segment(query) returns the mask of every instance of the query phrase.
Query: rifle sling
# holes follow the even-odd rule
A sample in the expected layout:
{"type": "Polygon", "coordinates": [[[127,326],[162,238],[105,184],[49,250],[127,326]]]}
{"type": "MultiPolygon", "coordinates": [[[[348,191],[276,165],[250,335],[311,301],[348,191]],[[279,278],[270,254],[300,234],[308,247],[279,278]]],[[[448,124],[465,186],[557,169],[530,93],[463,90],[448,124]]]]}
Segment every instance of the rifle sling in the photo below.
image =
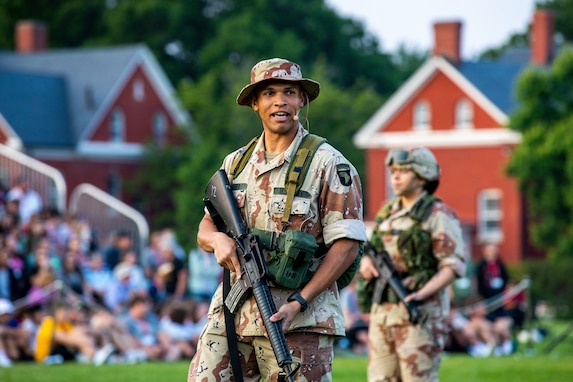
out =
{"type": "MultiPolygon", "coordinates": [[[[225,325],[231,365],[235,382],[243,382],[242,370],[241,368],[240,361],[237,338],[235,331],[235,325],[234,314],[231,313],[225,304],[223,305],[225,321],[225,325]]],[[[223,278],[223,302],[229,294],[231,288],[230,281],[230,271],[225,268],[223,278]]]]}

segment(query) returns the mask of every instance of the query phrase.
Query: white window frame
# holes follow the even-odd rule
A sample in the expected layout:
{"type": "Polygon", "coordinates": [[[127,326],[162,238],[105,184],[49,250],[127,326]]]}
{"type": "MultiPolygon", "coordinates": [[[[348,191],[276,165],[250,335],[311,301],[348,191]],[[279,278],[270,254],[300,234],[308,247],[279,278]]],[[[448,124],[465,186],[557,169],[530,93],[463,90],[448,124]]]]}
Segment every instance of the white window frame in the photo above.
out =
{"type": "Polygon", "coordinates": [[[136,79],[133,83],[132,88],[132,95],[134,100],[138,102],[143,102],[145,99],[146,94],[145,93],[145,86],[144,82],[140,79],[136,79]]]}
{"type": "Polygon", "coordinates": [[[502,198],[503,194],[501,190],[497,189],[486,189],[479,192],[477,200],[477,230],[478,240],[481,242],[499,242],[503,240],[502,221],[503,217],[502,198]]]}
{"type": "Polygon", "coordinates": [[[474,126],[474,112],[472,103],[466,99],[461,99],[456,103],[455,110],[455,125],[456,129],[472,129],[474,126]]]}
{"type": "Polygon", "coordinates": [[[124,142],[125,138],[125,116],[122,110],[117,108],[112,111],[110,118],[109,127],[109,140],[112,142],[124,142]]]}
{"type": "Polygon", "coordinates": [[[414,105],[413,110],[413,130],[418,131],[426,131],[431,129],[431,111],[430,104],[426,101],[419,101],[414,105]]]}

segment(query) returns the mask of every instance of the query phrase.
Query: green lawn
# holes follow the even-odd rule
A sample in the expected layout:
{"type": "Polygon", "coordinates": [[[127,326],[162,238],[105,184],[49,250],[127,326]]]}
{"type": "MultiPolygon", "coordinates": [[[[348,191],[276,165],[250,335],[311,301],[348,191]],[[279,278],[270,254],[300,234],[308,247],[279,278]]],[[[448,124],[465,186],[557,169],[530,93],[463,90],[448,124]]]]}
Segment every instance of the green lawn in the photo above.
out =
{"type": "MultiPolygon", "coordinates": [[[[565,329],[566,323],[554,325],[550,334],[543,342],[535,345],[530,353],[521,348],[513,355],[505,357],[476,359],[465,355],[445,355],[440,372],[440,381],[482,382],[493,381],[513,382],[566,381],[573,380],[573,333],[548,354],[542,354],[548,343],[565,329]]],[[[152,363],[133,365],[107,365],[99,367],[71,363],[55,366],[37,365],[33,363],[18,363],[10,368],[0,368],[0,382],[107,382],[111,381],[148,382],[165,382],[186,381],[188,362],[168,363],[152,363]]],[[[336,354],[334,365],[334,382],[354,382],[366,380],[366,357],[346,356],[336,354]]]]}

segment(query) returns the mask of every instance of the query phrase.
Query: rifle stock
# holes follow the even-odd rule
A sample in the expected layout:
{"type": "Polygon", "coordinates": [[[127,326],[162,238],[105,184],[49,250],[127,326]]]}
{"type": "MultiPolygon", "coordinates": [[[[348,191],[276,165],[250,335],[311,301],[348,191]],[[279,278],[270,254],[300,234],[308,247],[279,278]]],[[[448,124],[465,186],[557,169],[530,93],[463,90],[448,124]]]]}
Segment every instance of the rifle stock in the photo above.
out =
{"type": "Polygon", "coordinates": [[[218,170],[209,181],[205,193],[204,202],[219,231],[225,232],[234,239],[237,246],[237,252],[241,268],[241,276],[232,287],[230,293],[225,299],[225,304],[232,313],[236,313],[251,292],[255,299],[278,364],[283,370],[288,381],[295,381],[294,376],[300,365],[292,360],[281,322],[273,322],[269,319],[277,310],[270,291],[268,276],[269,274],[257,236],[248,233],[235,201],[227,175],[224,170],[218,170]]]}
{"type": "Polygon", "coordinates": [[[365,248],[366,253],[372,258],[380,274],[376,281],[373,296],[373,302],[380,302],[382,299],[382,295],[387,285],[389,285],[399,299],[407,309],[409,314],[409,321],[414,324],[418,324],[423,320],[423,316],[415,302],[411,301],[406,302],[405,299],[410,292],[403,284],[398,275],[398,273],[388,253],[384,249],[378,253],[370,243],[366,243],[365,248]]]}

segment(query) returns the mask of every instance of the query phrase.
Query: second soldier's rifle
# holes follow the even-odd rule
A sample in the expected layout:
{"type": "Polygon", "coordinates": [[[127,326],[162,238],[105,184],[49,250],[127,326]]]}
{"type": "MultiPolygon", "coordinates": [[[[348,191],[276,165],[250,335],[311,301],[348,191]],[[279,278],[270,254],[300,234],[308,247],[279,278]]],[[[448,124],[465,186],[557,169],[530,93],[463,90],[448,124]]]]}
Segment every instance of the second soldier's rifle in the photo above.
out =
{"type": "Polygon", "coordinates": [[[286,375],[286,380],[295,382],[294,376],[301,365],[293,362],[282,326],[281,322],[273,322],[269,319],[277,310],[270,291],[269,282],[269,272],[257,236],[248,233],[232,192],[226,172],[222,170],[218,170],[209,181],[206,188],[204,202],[218,230],[226,233],[233,238],[236,244],[241,270],[240,278],[233,285],[230,292],[225,300],[225,304],[231,313],[236,313],[243,303],[252,293],[257,305],[278,364],[283,370],[286,375]]]}
{"type": "Polygon", "coordinates": [[[423,317],[415,301],[410,301],[406,302],[405,299],[411,292],[404,286],[389,254],[384,250],[380,251],[376,251],[370,243],[366,243],[365,248],[365,253],[373,259],[375,265],[379,272],[379,276],[376,280],[372,298],[373,302],[380,303],[382,299],[385,288],[389,285],[398,298],[404,305],[408,311],[409,315],[409,321],[414,324],[422,323],[423,317]]]}

